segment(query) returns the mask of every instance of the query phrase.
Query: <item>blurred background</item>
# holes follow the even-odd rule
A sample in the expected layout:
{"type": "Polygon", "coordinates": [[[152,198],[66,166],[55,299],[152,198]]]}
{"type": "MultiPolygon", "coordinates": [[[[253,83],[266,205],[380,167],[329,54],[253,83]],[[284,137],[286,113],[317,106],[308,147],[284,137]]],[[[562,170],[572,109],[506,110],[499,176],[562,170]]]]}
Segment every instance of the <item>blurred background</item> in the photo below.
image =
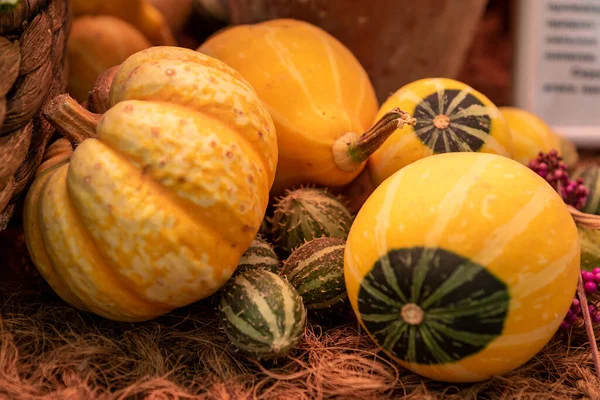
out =
{"type": "MultiPolygon", "coordinates": [[[[325,29],[349,47],[367,70],[376,88],[380,101],[406,83],[423,77],[442,76],[458,78],[485,94],[498,106],[510,105],[511,101],[511,83],[513,50],[511,38],[511,21],[518,4],[510,0],[463,0],[459,1],[421,0],[414,2],[391,0],[358,1],[340,0],[178,0],[190,3],[195,12],[191,12],[186,22],[175,29],[180,45],[194,49],[211,34],[229,24],[251,23],[276,18],[295,18],[311,22],[325,29]]],[[[181,14],[176,15],[169,6],[174,0],[150,0],[174,21],[181,23],[181,14]]]]}
{"type": "MultiPolygon", "coordinates": [[[[545,121],[554,130],[585,151],[600,148],[600,137],[597,133],[600,117],[596,110],[596,98],[600,93],[600,66],[597,59],[599,37],[597,17],[600,13],[600,4],[593,0],[429,0],[409,1],[387,0],[356,1],[342,0],[179,0],[191,2],[195,10],[177,33],[181,45],[194,48],[211,34],[229,24],[249,24],[276,18],[296,18],[318,25],[343,42],[355,55],[368,72],[380,102],[402,86],[417,79],[438,76],[458,79],[486,95],[498,106],[515,106],[534,113],[545,121]]],[[[158,8],[172,0],[152,0],[158,8]]]]}

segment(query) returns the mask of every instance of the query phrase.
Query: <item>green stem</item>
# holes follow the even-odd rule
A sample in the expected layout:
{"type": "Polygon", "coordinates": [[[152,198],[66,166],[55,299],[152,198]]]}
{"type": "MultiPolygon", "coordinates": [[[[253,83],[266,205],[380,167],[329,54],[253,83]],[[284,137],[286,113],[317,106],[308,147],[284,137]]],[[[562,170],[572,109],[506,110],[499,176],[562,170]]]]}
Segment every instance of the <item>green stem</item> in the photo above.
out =
{"type": "Polygon", "coordinates": [[[18,4],[20,0],[0,0],[0,10],[2,6],[13,6],[13,7],[17,5],[18,4]]]}
{"type": "Polygon", "coordinates": [[[407,113],[396,107],[385,114],[368,130],[359,136],[351,132],[343,136],[336,141],[333,148],[334,160],[339,169],[350,172],[360,168],[360,165],[368,159],[397,129],[401,129],[407,124],[415,126],[416,120],[407,113]]]}

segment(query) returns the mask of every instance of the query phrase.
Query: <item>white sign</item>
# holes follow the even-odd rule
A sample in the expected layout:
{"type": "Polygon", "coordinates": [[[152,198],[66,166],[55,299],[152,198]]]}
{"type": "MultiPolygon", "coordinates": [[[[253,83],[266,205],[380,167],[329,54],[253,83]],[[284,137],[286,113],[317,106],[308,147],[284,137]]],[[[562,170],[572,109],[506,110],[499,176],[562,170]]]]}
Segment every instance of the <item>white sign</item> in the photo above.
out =
{"type": "Polygon", "coordinates": [[[517,14],[515,66],[514,75],[514,102],[516,106],[529,110],[544,119],[553,129],[569,138],[582,147],[600,147],[600,0],[520,0],[517,14]]]}

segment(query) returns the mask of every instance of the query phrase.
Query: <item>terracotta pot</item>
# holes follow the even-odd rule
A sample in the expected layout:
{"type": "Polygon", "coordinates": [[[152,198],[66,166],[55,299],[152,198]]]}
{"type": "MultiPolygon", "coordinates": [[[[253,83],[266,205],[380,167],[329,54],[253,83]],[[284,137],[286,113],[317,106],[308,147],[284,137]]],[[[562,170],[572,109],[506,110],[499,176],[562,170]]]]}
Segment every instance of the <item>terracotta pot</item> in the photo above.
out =
{"type": "Polygon", "coordinates": [[[323,28],[344,43],[357,57],[370,75],[380,101],[384,100],[392,93],[405,84],[421,78],[439,76],[457,78],[488,0],[422,0],[418,1],[398,0],[353,0],[229,0],[229,14],[231,24],[248,24],[276,18],[293,18],[308,21],[323,28]]]}

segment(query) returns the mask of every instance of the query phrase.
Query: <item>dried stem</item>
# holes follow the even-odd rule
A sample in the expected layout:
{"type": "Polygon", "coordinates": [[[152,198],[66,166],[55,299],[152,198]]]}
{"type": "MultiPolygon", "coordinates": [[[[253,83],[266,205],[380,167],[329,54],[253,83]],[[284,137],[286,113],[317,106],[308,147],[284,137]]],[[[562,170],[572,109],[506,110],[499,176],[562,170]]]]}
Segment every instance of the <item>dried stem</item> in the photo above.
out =
{"type": "Polygon", "coordinates": [[[416,119],[412,117],[407,113],[396,107],[385,114],[368,130],[361,135],[350,132],[338,139],[333,146],[333,154],[336,165],[342,170],[352,172],[358,169],[360,165],[368,159],[389,137],[393,133],[407,124],[416,125],[416,119]]]}
{"type": "Polygon", "coordinates": [[[352,159],[358,163],[365,161],[384,143],[393,132],[407,124],[416,125],[416,119],[412,117],[407,113],[398,108],[394,108],[383,116],[379,121],[357,139],[348,145],[348,150],[352,159]]]}
{"type": "Polygon", "coordinates": [[[96,137],[96,127],[102,115],[92,113],[85,109],[80,104],[67,94],[62,94],[54,97],[45,104],[42,110],[44,117],[53,125],[72,143],[73,147],[77,146],[82,142],[87,139],[96,137]]]}
{"type": "Polygon", "coordinates": [[[105,113],[110,107],[110,102],[109,98],[111,86],[115,76],[121,65],[115,65],[101,73],[96,80],[92,89],[89,94],[88,98],[89,110],[95,113],[105,113]]]}
{"type": "Polygon", "coordinates": [[[588,307],[587,297],[585,291],[583,281],[580,273],[579,277],[577,290],[582,312],[585,326],[592,353],[592,356],[594,363],[596,375],[600,380],[600,357],[590,314],[588,307]]]}

